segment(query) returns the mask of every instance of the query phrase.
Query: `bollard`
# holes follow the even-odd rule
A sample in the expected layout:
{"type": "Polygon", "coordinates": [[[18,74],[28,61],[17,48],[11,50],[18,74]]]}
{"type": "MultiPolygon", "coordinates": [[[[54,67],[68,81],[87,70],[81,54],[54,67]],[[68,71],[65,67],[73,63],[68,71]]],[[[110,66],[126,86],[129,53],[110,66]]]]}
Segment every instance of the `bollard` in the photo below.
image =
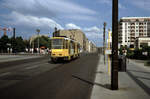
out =
{"type": "Polygon", "coordinates": [[[126,56],[124,55],[120,55],[118,56],[119,66],[119,71],[122,72],[126,72],[126,56]]]}

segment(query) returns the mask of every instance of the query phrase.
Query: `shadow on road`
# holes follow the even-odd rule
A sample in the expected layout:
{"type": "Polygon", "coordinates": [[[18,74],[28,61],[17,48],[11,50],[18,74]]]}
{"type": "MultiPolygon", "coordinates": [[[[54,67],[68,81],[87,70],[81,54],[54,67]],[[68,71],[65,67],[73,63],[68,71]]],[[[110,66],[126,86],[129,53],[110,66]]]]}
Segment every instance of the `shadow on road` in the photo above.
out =
{"type": "Polygon", "coordinates": [[[138,76],[134,76],[137,78],[143,79],[150,80],[150,78],[142,77],[138,76]]]}
{"type": "Polygon", "coordinates": [[[96,85],[107,89],[111,89],[111,88],[110,84],[104,84],[104,85],[94,82],[92,82],[88,80],[81,78],[75,75],[72,75],[72,77],[76,78],[82,81],[91,85],[96,85]]]}
{"type": "Polygon", "coordinates": [[[76,59],[72,59],[71,61],[63,60],[59,59],[61,60],[56,60],[58,61],[54,62],[50,60],[49,59],[48,63],[53,64],[67,64],[73,61],[78,60],[76,59]]]}
{"type": "Polygon", "coordinates": [[[129,70],[127,71],[135,72],[146,73],[150,74],[150,72],[139,71],[135,70],[129,70]]]}
{"type": "MultiPolygon", "coordinates": [[[[140,86],[149,96],[150,94],[150,88],[146,85],[141,81],[142,80],[137,79],[141,77],[134,76],[131,72],[127,71],[127,74],[140,86]]],[[[136,72],[137,72],[137,71],[136,70],[136,72]]]]}

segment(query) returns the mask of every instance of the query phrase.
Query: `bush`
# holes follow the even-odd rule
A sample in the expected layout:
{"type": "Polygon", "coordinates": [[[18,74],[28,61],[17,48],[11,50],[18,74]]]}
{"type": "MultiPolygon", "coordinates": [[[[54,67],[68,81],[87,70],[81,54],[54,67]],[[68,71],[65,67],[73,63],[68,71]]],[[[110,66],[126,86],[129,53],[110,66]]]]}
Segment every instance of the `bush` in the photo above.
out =
{"type": "Polygon", "coordinates": [[[150,60],[148,61],[143,65],[147,66],[150,66],[150,60]]]}

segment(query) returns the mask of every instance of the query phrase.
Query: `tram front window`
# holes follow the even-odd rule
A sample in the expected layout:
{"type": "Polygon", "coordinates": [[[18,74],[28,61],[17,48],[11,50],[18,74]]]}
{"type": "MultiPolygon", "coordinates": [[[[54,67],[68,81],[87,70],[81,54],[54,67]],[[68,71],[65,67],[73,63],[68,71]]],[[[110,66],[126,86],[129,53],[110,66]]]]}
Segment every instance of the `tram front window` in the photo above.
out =
{"type": "Polygon", "coordinates": [[[63,49],[63,40],[61,39],[52,39],[51,43],[52,42],[51,48],[52,46],[52,49],[63,49]]]}

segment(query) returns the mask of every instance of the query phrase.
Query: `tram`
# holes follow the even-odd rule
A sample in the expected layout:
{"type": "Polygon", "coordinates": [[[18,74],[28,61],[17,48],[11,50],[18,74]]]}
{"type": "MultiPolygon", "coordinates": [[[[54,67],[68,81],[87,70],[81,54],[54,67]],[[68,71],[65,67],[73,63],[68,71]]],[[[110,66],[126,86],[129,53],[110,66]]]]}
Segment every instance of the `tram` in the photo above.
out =
{"type": "Polygon", "coordinates": [[[57,62],[58,59],[68,60],[69,61],[74,58],[78,58],[80,53],[80,44],[74,40],[70,39],[66,37],[52,37],[51,40],[51,59],[53,62],[57,62]]]}

